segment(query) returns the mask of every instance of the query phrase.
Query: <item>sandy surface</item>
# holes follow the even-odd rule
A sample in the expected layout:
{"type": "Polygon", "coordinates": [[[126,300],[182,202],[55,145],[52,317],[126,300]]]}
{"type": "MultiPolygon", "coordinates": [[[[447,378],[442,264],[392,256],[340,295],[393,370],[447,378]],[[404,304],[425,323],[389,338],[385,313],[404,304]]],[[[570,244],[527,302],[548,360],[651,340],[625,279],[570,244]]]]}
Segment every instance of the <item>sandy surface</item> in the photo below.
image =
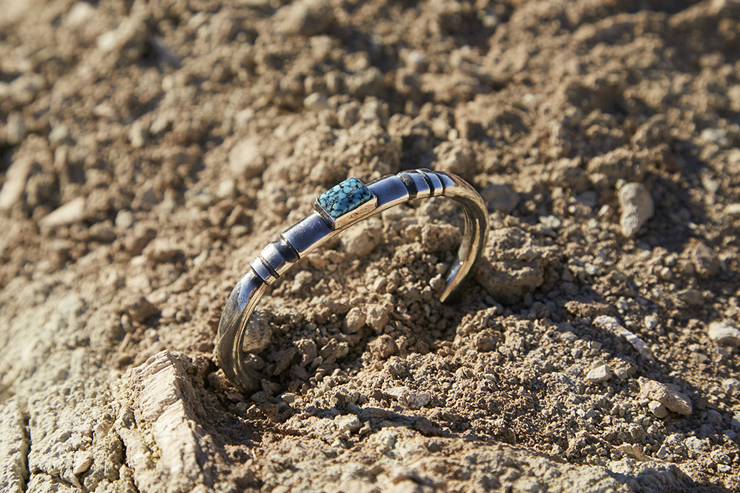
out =
{"type": "Polygon", "coordinates": [[[740,491],[740,322],[738,261],[740,205],[740,4],[736,0],[680,1],[476,1],[236,0],[102,0],[98,2],[2,0],[0,6],[0,482],[1,491],[361,491],[740,491]],[[483,261],[456,304],[435,301],[460,238],[461,214],[449,201],[430,200],[397,207],[355,228],[271,285],[260,307],[273,341],[253,361],[266,377],[252,396],[233,388],[213,361],[213,339],[227,295],[260,249],[309,212],[319,193],[351,175],[366,181],[416,166],[452,171],[472,182],[488,203],[492,229],[483,261]]]}

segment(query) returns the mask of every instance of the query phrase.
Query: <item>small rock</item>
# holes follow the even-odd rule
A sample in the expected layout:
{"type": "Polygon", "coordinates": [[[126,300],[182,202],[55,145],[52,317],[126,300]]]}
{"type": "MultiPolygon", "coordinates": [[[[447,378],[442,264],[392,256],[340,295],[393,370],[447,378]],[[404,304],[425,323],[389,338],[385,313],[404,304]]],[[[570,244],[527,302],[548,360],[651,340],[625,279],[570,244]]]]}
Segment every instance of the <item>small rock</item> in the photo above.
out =
{"type": "Polygon", "coordinates": [[[295,34],[307,37],[315,36],[326,32],[334,21],[334,15],[331,3],[327,0],[300,0],[291,4],[281,8],[276,15],[276,23],[278,30],[286,34],[295,34]]]}
{"type": "Polygon", "coordinates": [[[217,197],[224,199],[231,198],[235,197],[237,193],[236,186],[234,180],[225,180],[220,182],[216,193],[217,197]]]}
{"type": "Polygon", "coordinates": [[[345,342],[339,342],[333,338],[319,350],[319,355],[326,364],[330,364],[339,359],[347,355],[349,350],[348,344],[345,342]]]}
{"type": "Polygon", "coordinates": [[[722,386],[728,396],[732,396],[740,393],[740,381],[734,378],[729,378],[722,381],[722,386]]]}
{"type": "Polygon", "coordinates": [[[43,76],[34,73],[31,73],[21,76],[12,81],[9,86],[8,93],[9,98],[18,105],[27,105],[32,102],[40,90],[44,88],[45,84],[45,80],[43,76]]]}
{"type": "Polygon", "coordinates": [[[249,179],[258,175],[265,169],[265,162],[256,139],[247,139],[239,142],[232,149],[229,155],[229,166],[234,176],[241,177],[249,179]]]}
{"type": "Polygon", "coordinates": [[[495,351],[497,344],[497,339],[494,333],[490,330],[487,329],[479,333],[474,336],[474,346],[478,352],[486,352],[495,351]]]}
{"type": "Polygon", "coordinates": [[[665,418],[668,415],[666,406],[662,403],[658,401],[653,400],[648,403],[648,406],[653,415],[658,418],[661,419],[665,418]]]}
{"type": "Polygon", "coordinates": [[[730,321],[724,321],[722,322],[713,322],[709,325],[708,334],[711,340],[721,345],[727,345],[740,346],[740,331],[732,325],[730,321]]]}
{"type": "Polygon", "coordinates": [[[362,426],[360,419],[354,414],[348,415],[341,415],[334,418],[334,424],[337,430],[341,433],[353,433],[358,431],[362,426]]]}
{"type": "Polygon", "coordinates": [[[688,289],[682,290],[675,294],[675,298],[686,304],[694,306],[700,306],[704,304],[704,296],[702,292],[696,289],[692,288],[686,288],[688,289]]]}
{"type": "Polygon", "coordinates": [[[49,134],[48,138],[50,143],[55,144],[59,144],[66,141],[70,139],[70,132],[67,126],[62,124],[58,124],[53,127],[49,134]]]}
{"type": "Polygon", "coordinates": [[[647,315],[644,319],[644,323],[646,328],[651,331],[656,329],[659,325],[659,320],[657,316],[653,314],[649,315],[647,315]]]}
{"type": "Polygon", "coordinates": [[[127,310],[133,320],[137,322],[142,323],[149,317],[159,313],[159,310],[143,296],[136,296],[127,300],[124,304],[125,309],[127,310]]]}
{"type": "Polygon", "coordinates": [[[337,111],[338,124],[344,128],[349,128],[356,124],[359,119],[359,113],[362,105],[356,101],[352,101],[342,104],[337,111]]]}
{"type": "Polygon", "coordinates": [[[25,136],[26,130],[25,120],[21,112],[12,112],[7,116],[6,135],[7,144],[13,145],[20,144],[25,136]]]}
{"type": "Polygon", "coordinates": [[[330,109],[326,96],[320,93],[312,93],[304,99],[304,106],[307,110],[315,112],[319,112],[323,110],[330,109]]]}
{"type": "Polygon", "coordinates": [[[51,228],[71,224],[83,219],[85,206],[85,197],[78,197],[61,206],[39,221],[39,225],[42,227],[51,228]]]}
{"type": "Polygon", "coordinates": [[[78,476],[84,473],[89,469],[93,462],[93,457],[91,452],[80,452],[76,457],[74,463],[73,469],[72,471],[74,475],[78,476]]]}
{"type": "Polygon", "coordinates": [[[74,29],[84,27],[92,18],[96,14],[96,9],[89,3],[82,1],[80,1],[72,5],[72,6],[67,14],[65,21],[66,26],[74,29]]]}
{"type": "Polygon", "coordinates": [[[347,313],[344,324],[344,328],[346,329],[346,333],[352,334],[360,331],[365,324],[366,316],[364,312],[360,308],[357,307],[353,308],[347,313]]]}
{"type": "MultiPolygon", "coordinates": [[[[434,149],[434,153],[437,157],[438,161],[435,167],[436,170],[453,173],[469,180],[475,175],[478,161],[477,154],[471,142],[464,139],[459,139],[452,142],[444,142],[434,149]]],[[[513,196],[509,199],[513,201],[513,196]]],[[[490,193],[494,194],[493,189],[490,193]]]]}
{"type": "Polygon", "coordinates": [[[629,238],[635,235],[639,230],[654,214],[654,207],[653,200],[650,193],[644,185],[640,183],[630,183],[622,187],[619,191],[619,200],[622,212],[620,220],[620,225],[623,235],[629,238]]]}
{"type": "Polygon", "coordinates": [[[149,228],[140,223],[134,227],[133,232],[129,232],[126,237],[124,243],[124,247],[129,254],[136,256],[141,254],[150,241],[156,237],[157,232],[154,228],[149,228]]]}
{"type": "Polygon", "coordinates": [[[670,448],[665,445],[662,445],[656,454],[656,457],[662,460],[666,459],[670,453],[670,448]]]}
{"type": "Polygon", "coordinates": [[[709,425],[718,430],[720,430],[724,428],[723,418],[721,414],[717,411],[711,408],[707,413],[707,421],[709,425]]]}
{"type": "Polygon", "coordinates": [[[382,242],[383,228],[382,221],[376,218],[372,218],[350,229],[343,234],[341,238],[341,242],[344,248],[344,251],[358,258],[367,256],[382,242]]]}
{"type": "Polygon", "coordinates": [[[282,395],[282,399],[285,403],[290,404],[294,402],[297,396],[293,393],[287,392],[282,395]]]}
{"type": "Polygon", "coordinates": [[[148,132],[146,131],[140,122],[134,122],[131,126],[129,130],[128,137],[131,144],[133,148],[140,148],[144,146],[146,142],[146,137],[148,132]]]}
{"type": "Polygon", "coordinates": [[[30,159],[19,159],[12,163],[6,173],[6,180],[0,192],[0,210],[7,210],[11,208],[22,199],[28,176],[33,163],[30,159]]]}
{"type": "Polygon", "coordinates": [[[696,273],[701,277],[708,278],[712,277],[718,273],[720,269],[720,262],[715,252],[702,242],[697,242],[691,250],[690,255],[692,263],[694,264],[696,273]]]}
{"type": "Polygon", "coordinates": [[[154,262],[166,262],[184,254],[183,250],[174,242],[166,238],[161,238],[153,240],[145,249],[143,253],[151,260],[154,262]]]}
{"type": "Polygon", "coordinates": [[[395,353],[398,349],[394,340],[390,335],[384,334],[375,339],[368,344],[368,347],[372,353],[381,359],[385,359],[395,353]]]}
{"type": "Polygon", "coordinates": [[[272,332],[272,328],[264,315],[263,311],[257,308],[248,322],[247,328],[242,345],[242,350],[249,353],[257,353],[263,350],[270,344],[272,332]]]}
{"type": "Polygon", "coordinates": [[[95,223],[89,230],[89,236],[91,240],[100,242],[101,243],[112,243],[116,238],[116,234],[112,227],[105,223],[95,223]]]}
{"type": "Polygon", "coordinates": [[[288,368],[297,354],[297,349],[294,347],[291,347],[275,352],[273,356],[276,365],[272,375],[278,375],[288,368]]]}
{"type": "Polygon", "coordinates": [[[385,391],[385,393],[397,399],[400,405],[410,409],[419,409],[428,403],[431,399],[430,393],[424,392],[417,393],[404,386],[400,386],[398,387],[393,387],[385,391]]]}
{"type": "Polygon", "coordinates": [[[603,382],[609,379],[612,375],[607,365],[603,364],[593,369],[589,372],[585,378],[586,383],[598,383],[603,382]]]}
{"type": "Polygon", "coordinates": [[[157,192],[152,184],[147,183],[137,191],[136,195],[132,204],[133,209],[139,209],[141,208],[148,209],[159,203],[159,198],[157,192]]]}
{"type": "Polygon", "coordinates": [[[310,339],[301,339],[294,343],[299,353],[302,357],[302,364],[305,364],[311,361],[318,355],[316,343],[310,339]]]}
{"type": "Polygon", "coordinates": [[[725,215],[735,218],[740,217],[740,203],[735,203],[727,205],[724,211],[725,215]]]}
{"type": "Polygon", "coordinates": [[[665,384],[642,377],[640,377],[638,381],[640,385],[640,393],[641,397],[657,401],[662,403],[670,410],[680,414],[689,415],[693,410],[691,401],[687,396],[680,392],[676,386],[671,384],[665,384]]]}
{"type": "Polygon", "coordinates": [[[378,333],[382,332],[388,321],[388,311],[383,305],[368,305],[366,311],[366,324],[371,327],[374,331],[378,333]]]}
{"type": "Polygon", "coordinates": [[[116,29],[105,32],[96,39],[96,43],[99,50],[104,53],[109,53],[113,56],[119,57],[134,61],[141,57],[146,49],[147,45],[146,41],[148,34],[147,24],[141,18],[131,17],[123,20],[116,29]]]}
{"type": "Polygon", "coordinates": [[[684,441],[684,445],[689,452],[690,456],[694,457],[700,455],[709,448],[708,443],[707,445],[708,440],[706,439],[703,440],[696,437],[689,437],[684,441]]]}
{"type": "Polygon", "coordinates": [[[506,184],[489,183],[487,186],[480,191],[481,196],[488,205],[489,209],[507,214],[513,211],[519,203],[519,195],[506,184]]]}

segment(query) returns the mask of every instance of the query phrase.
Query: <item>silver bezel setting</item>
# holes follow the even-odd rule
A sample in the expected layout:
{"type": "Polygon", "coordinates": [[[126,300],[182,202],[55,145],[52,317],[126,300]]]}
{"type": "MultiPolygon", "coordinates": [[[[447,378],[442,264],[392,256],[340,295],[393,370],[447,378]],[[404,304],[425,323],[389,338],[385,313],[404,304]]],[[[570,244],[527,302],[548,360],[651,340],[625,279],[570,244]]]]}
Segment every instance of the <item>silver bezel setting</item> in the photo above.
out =
{"type": "Polygon", "coordinates": [[[315,201],[315,209],[327,223],[332,230],[337,230],[347,226],[355,222],[361,217],[368,215],[376,209],[378,200],[376,195],[370,191],[372,196],[371,198],[354,209],[336,218],[332,217],[319,202],[318,196],[315,201]]]}

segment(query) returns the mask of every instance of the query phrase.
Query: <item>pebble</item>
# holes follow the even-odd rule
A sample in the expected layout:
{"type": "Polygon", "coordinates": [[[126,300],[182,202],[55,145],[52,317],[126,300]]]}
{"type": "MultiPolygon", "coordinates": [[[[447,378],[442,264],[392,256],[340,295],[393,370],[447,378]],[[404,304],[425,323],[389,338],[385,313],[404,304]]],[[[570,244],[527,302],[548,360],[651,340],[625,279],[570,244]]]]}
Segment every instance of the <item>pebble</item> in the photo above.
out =
{"type": "Polygon", "coordinates": [[[715,252],[702,242],[697,242],[691,250],[690,256],[691,260],[695,267],[695,271],[700,277],[707,278],[712,277],[718,273],[720,269],[720,262],[715,252]]]}
{"type": "Polygon", "coordinates": [[[347,314],[344,323],[344,327],[347,333],[351,334],[360,331],[365,324],[366,320],[366,315],[359,307],[352,308],[347,314]]]}
{"type": "Polygon", "coordinates": [[[75,459],[73,469],[72,471],[74,475],[78,476],[89,470],[93,462],[93,458],[92,453],[86,451],[78,454],[75,459]]]}
{"type": "Polygon", "coordinates": [[[722,387],[725,391],[728,396],[732,396],[740,393],[740,381],[734,378],[730,378],[722,380],[722,387]]]}
{"type": "Polygon", "coordinates": [[[315,112],[321,112],[319,111],[330,109],[327,98],[322,94],[317,92],[311,94],[304,99],[304,106],[307,110],[315,112]]]}
{"type": "Polygon", "coordinates": [[[675,385],[662,383],[642,377],[640,377],[638,381],[640,385],[640,393],[641,397],[660,402],[665,405],[668,409],[679,414],[690,415],[693,410],[691,400],[684,394],[679,391],[675,385]]]}
{"type": "Polygon", "coordinates": [[[67,141],[71,137],[69,128],[65,125],[59,124],[53,127],[49,134],[48,138],[50,143],[57,144],[67,141]]]}
{"type": "Polygon", "coordinates": [[[331,3],[327,0],[299,0],[281,8],[276,15],[277,20],[276,25],[277,29],[286,34],[295,34],[307,37],[315,36],[324,33],[331,25],[334,21],[334,15],[331,3]]]}
{"type": "Polygon", "coordinates": [[[81,1],[72,5],[72,6],[66,16],[65,22],[66,26],[74,29],[82,27],[92,19],[96,12],[96,9],[89,3],[81,1]]]}
{"type": "Polygon", "coordinates": [[[229,157],[229,165],[232,172],[236,177],[241,177],[249,179],[258,175],[265,169],[265,162],[260,150],[257,140],[250,138],[241,141],[234,146],[230,152],[229,157]]]}
{"type": "Polygon", "coordinates": [[[616,318],[605,315],[601,315],[594,320],[593,324],[618,336],[624,337],[640,354],[640,355],[649,360],[654,359],[651,351],[644,342],[636,335],[622,326],[616,318]]]}
{"type": "Polygon", "coordinates": [[[144,254],[151,260],[154,262],[165,262],[171,260],[176,257],[183,255],[183,250],[172,240],[165,238],[159,238],[150,242],[144,250],[144,254]]]}
{"type": "Polygon", "coordinates": [[[665,418],[668,414],[666,406],[661,402],[653,400],[648,403],[648,406],[652,414],[656,417],[660,419],[665,418]]]}
{"type": "Polygon", "coordinates": [[[373,218],[363,222],[359,225],[348,230],[342,235],[341,242],[346,252],[351,253],[352,256],[360,258],[368,255],[381,243],[383,236],[383,224],[378,218],[373,218]]]}
{"type": "Polygon", "coordinates": [[[740,217],[740,203],[734,203],[726,206],[724,211],[725,215],[735,218],[740,217]]]}
{"type": "Polygon", "coordinates": [[[38,74],[30,73],[31,74],[22,75],[11,82],[8,89],[8,97],[14,102],[19,105],[27,105],[33,101],[37,94],[45,85],[45,81],[44,77],[38,74]]]}
{"type": "Polygon", "coordinates": [[[85,206],[85,197],[80,196],[61,206],[39,221],[40,226],[49,228],[71,224],[77,222],[83,218],[85,206]]]}
{"type": "Polygon", "coordinates": [[[26,131],[25,120],[23,116],[20,112],[12,112],[7,116],[6,135],[7,144],[14,145],[18,144],[23,140],[26,131]]]}
{"type": "Polygon", "coordinates": [[[391,336],[385,334],[380,336],[368,343],[368,347],[373,354],[382,359],[386,359],[398,350],[397,346],[394,340],[391,336]]]}
{"type": "Polygon", "coordinates": [[[146,137],[148,132],[145,130],[141,123],[137,121],[132,124],[129,130],[128,137],[132,147],[137,148],[143,147],[146,143],[146,137]]]}
{"type": "Polygon", "coordinates": [[[143,296],[135,296],[130,298],[124,302],[124,307],[128,312],[132,319],[137,322],[142,323],[148,318],[158,313],[160,311],[143,296]]]}
{"type": "Polygon", "coordinates": [[[711,340],[721,345],[729,345],[740,346],[740,330],[733,326],[730,321],[723,321],[721,322],[713,322],[709,325],[708,334],[711,340]]]}
{"type": "Polygon", "coordinates": [[[236,197],[237,193],[236,185],[234,180],[225,180],[220,182],[216,193],[217,197],[224,199],[236,197]]]}
{"type": "Polygon", "coordinates": [[[502,184],[490,183],[480,191],[481,196],[488,205],[489,209],[507,214],[512,212],[518,204],[520,199],[518,194],[507,184],[502,184]]]}
{"type": "Polygon", "coordinates": [[[702,440],[696,437],[688,437],[684,442],[685,447],[690,453],[690,455],[697,456],[704,452],[707,448],[708,450],[707,440],[702,440]]]}
{"type": "Polygon", "coordinates": [[[419,409],[428,403],[431,398],[430,394],[426,392],[417,393],[404,386],[398,386],[385,390],[385,393],[396,398],[401,405],[410,409],[419,409]]]}
{"type": "Polygon", "coordinates": [[[366,311],[366,324],[371,327],[374,331],[378,333],[382,332],[389,319],[388,315],[388,311],[383,305],[368,305],[366,311]]]}
{"type": "Polygon", "coordinates": [[[351,433],[356,432],[363,426],[360,420],[355,414],[351,414],[347,415],[341,415],[334,418],[334,424],[340,433],[351,433]]]}
{"type": "Polygon", "coordinates": [[[666,459],[670,453],[670,448],[665,445],[662,445],[656,454],[656,457],[662,460],[666,459]]]}
{"type": "Polygon", "coordinates": [[[249,353],[257,353],[263,350],[270,344],[272,333],[272,328],[261,309],[257,308],[249,320],[248,324],[242,345],[242,350],[249,353]]]}
{"type": "Polygon", "coordinates": [[[7,210],[11,208],[17,203],[22,200],[23,194],[28,176],[32,165],[32,161],[28,159],[18,159],[12,163],[6,173],[6,180],[0,192],[0,210],[7,210]]]}
{"type": "Polygon", "coordinates": [[[361,106],[357,101],[351,101],[341,105],[337,111],[338,124],[344,128],[350,128],[359,120],[359,113],[361,106]]]}
{"type": "Polygon", "coordinates": [[[649,191],[642,183],[630,183],[623,186],[619,191],[619,199],[621,210],[620,226],[624,236],[629,238],[635,235],[639,230],[654,214],[654,203],[649,191]]]}
{"type": "Polygon", "coordinates": [[[609,379],[612,375],[607,365],[603,364],[592,369],[585,378],[586,383],[598,383],[603,382],[609,379]]]}

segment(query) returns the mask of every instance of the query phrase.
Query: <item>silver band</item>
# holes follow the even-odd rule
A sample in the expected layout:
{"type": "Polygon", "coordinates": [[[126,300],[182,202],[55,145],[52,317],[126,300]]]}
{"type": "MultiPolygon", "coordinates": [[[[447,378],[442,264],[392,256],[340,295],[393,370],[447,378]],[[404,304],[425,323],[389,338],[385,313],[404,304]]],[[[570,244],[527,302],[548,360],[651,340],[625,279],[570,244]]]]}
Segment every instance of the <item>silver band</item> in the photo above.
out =
{"type": "Polygon", "coordinates": [[[260,339],[258,334],[250,334],[250,330],[255,330],[248,323],[268,284],[272,284],[297,261],[312,252],[349,227],[373,215],[399,204],[418,198],[442,196],[452,199],[461,206],[465,214],[464,236],[458,252],[458,257],[446,276],[446,287],[439,300],[443,302],[450,298],[464,281],[483,249],[488,235],[489,221],[486,205],[475,189],[465,181],[454,174],[423,169],[418,169],[384,177],[364,187],[359,181],[355,180],[363,189],[372,192],[349,212],[334,212],[340,216],[334,218],[330,210],[326,210],[317,198],[316,211],[284,232],[278,240],[268,245],[250,264],[251,268],[236,285],[227,302],[221,317],[215,343],[215,355],[217,363],[233,383],[248,390],[258,388],[261,376],[249,367],[245,360],[243,348],[250,346],[250,338],[260,339]]]}

